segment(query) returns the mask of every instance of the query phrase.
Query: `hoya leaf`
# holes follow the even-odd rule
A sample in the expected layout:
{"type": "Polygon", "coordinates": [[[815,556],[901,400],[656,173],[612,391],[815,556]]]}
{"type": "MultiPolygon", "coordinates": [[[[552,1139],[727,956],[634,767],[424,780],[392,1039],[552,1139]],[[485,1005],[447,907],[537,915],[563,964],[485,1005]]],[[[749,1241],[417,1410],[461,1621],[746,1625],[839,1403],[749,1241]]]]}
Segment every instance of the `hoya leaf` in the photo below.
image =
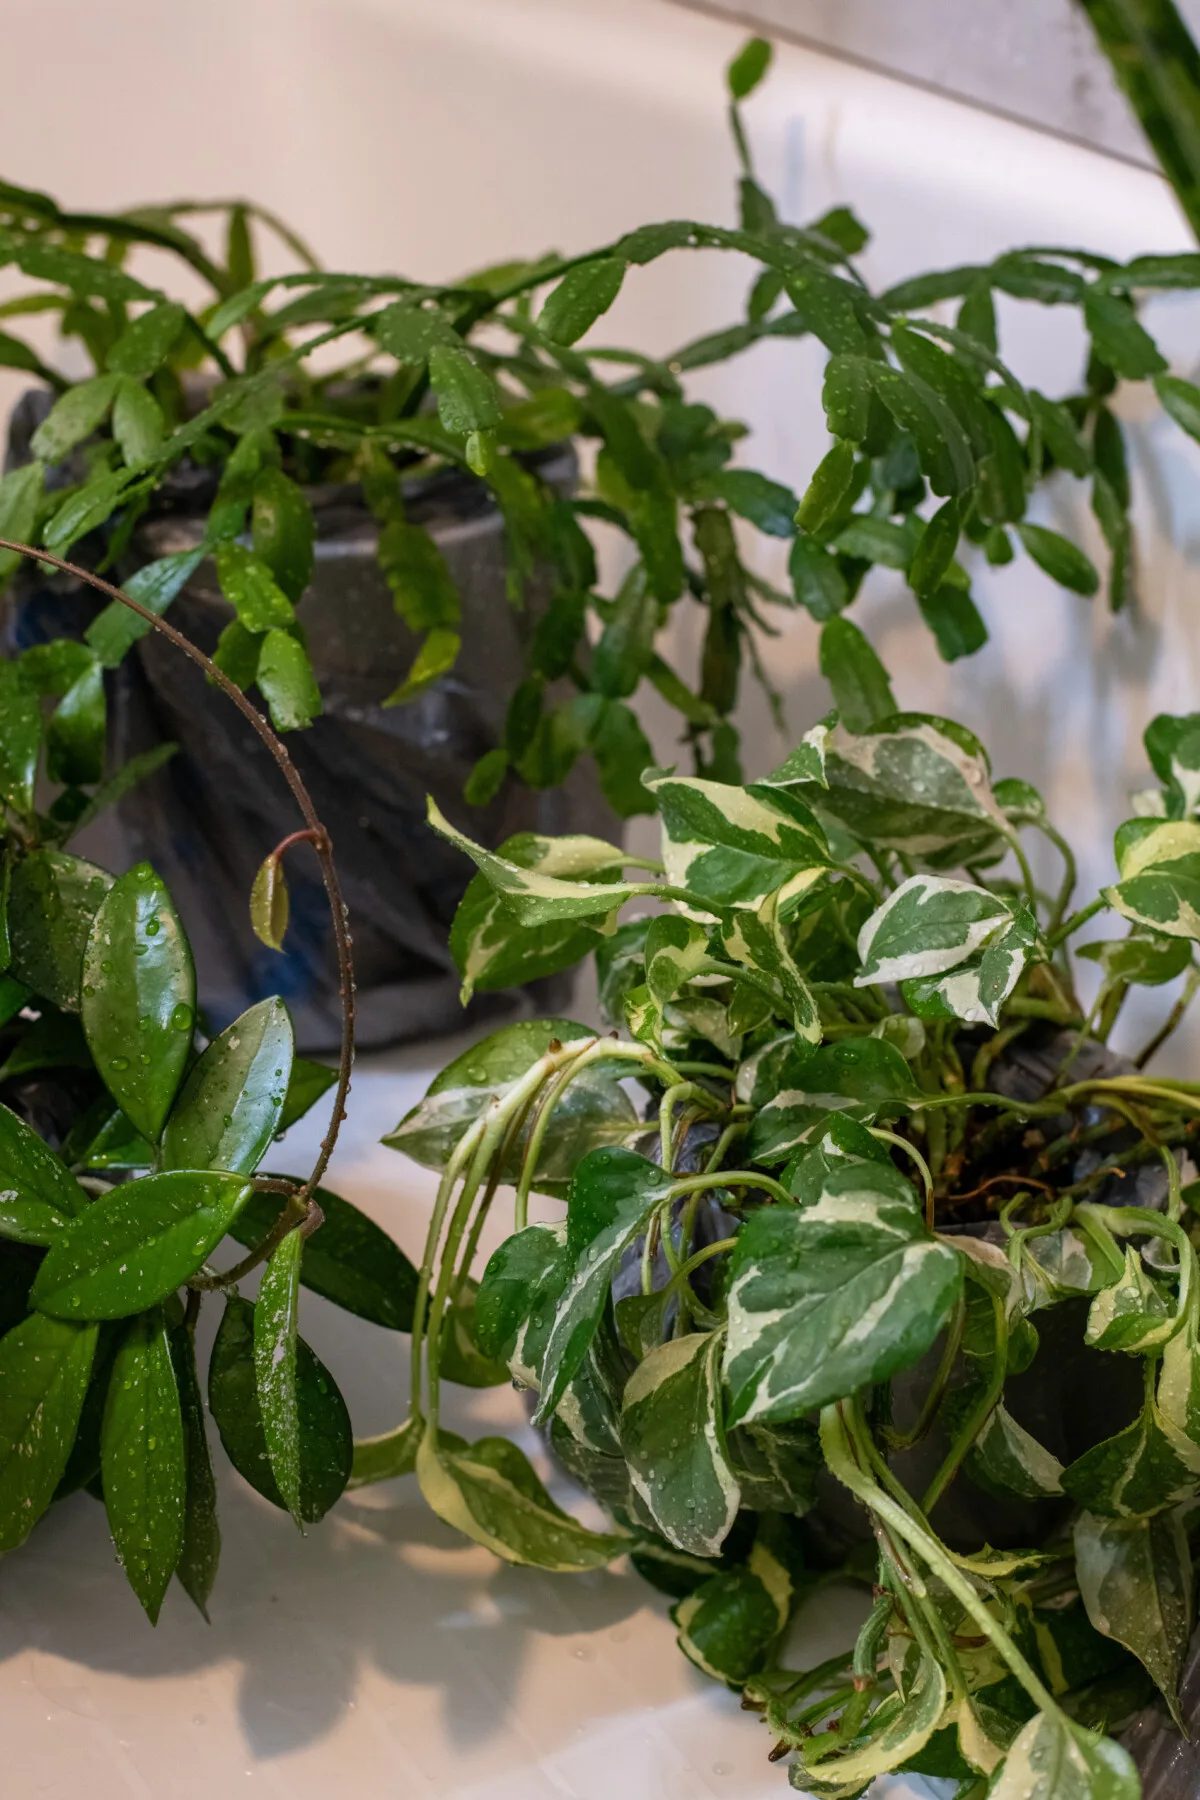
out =
{"type": "Polygon", "coordinates": [[[192,1068],[166,1122],[162,1135],[161,1166],[165,1169],[214,1169],[247,1174],[257,1168],[279,1129],[292,1065],[293,1039],[291,1020],[282,999],[270,998],[250,1008],[211,1042],[192,1068]]]}
{"type": "Polygon", "coordinates": [[[975,884],[952,878],[921,874],[907,878],[867,920],[859,934],[858,949],[863,968],[855,980],[856,987],[940,974],[961,965],[1009,928],[1013,917],[1004,900],[975,884]]]}
{"type": "Polygon", "coordinates": [[[0,665],[0,800],[18,814],[28,816],[33,812],[35,779],[42,737],[42,720],[37,691],[20,664],[14,661],[2,661],[0,665]]]}
{"type": "MultiPolygon", "coordinates": [[[[355,1441],[352,1471],[348,1486],[351,1490],[383,1480],[394,1479],[415,1471],[417,1453],[426,1423],[419,1415],[411,1415],[401,1425],[386,1433],[355,1441]]],[[[444,1442],[448,1434],[443,1434],[444,1442]]]]}
{"type": "MultiPolygon", "coordinates": [[[[390,1330],[410,1331],[417,1288],[417,1272],[406,1255],[370,1217],[330,1190],[319,1186],[312,1195],[322,1214],[322,1225],[307,1239],[300,1267],[300,1283],[345,1310],[390,1330]]],[[[281,1194],[254,1193],[234,1218],[229,1234],[248,1248],[256,1250],[276,1223],[287,1201],[281,1194]]]]}
{"type": "Polygon", "coordinates": [[[659,803],[663,832],[662,853],[668,881],[701,897],[711,897],[716,907],[757,907],[766,896],[785,886],[793,894],[822,878],[829,862],[823,829],[805,804],[784,791],[763,787],[740,787],[658,771],[644,781],[659,803]]]}
{"type": "MultiPolygon", "coordinates": [[[[537,868],[525,869],[504,857],[476,845],[452,827],[430,797],[428,804],[428,817],[435,830],[471,858],[496,891],[503,895],[511,911],[523,924],[534,926],[570,919],[607,917],[633,896],[649,891],[646,884],[567,880],[537,868]]],[[[599,867],[611,867],[611,861],[599,867]]]]}
{"type": "Polygon", "coordinates": [[[258,657],[256,677],[260,690],[267,701],[273,726],[280,732],[308,728],[321,713],[322,704],[320,692],[307,652],[302,644],[284,628],[274,628],[266,632],[258,657]]]}
{"type": "Polygon", "coordinates": [[[250,1190],[240,1176],[189,1171],[159,1173],[118,1186],[91,1204],[67,1229],[57,1235],[38,1272],[31,1295],[31,1305],[51,1316],[69,1319],[123,1318],[166,1298],[200,1267],[222,1237],[250,1190]]]}
{"type": "Polygon", "coordinates": [[[0,1549],[9,1551],[21,1544],[49,1505],[68,1462],[89,1383],[97,1339],[97,1326],[64,1322],[32,1314],[0,1337],[0,1549]]]}
{"type": "Polygon", "coordinates": [[[1118,884],[1103,890],[1103,896],[1124,918],[1170,937],[1200,939],[1200,824],[1189,820],[1161,823],[1151,820],[1135,820],[1120,829],[1117,839],[1118,884]]]}
{"type": "Polygon", "coordinates": [[[548,295],[538,318],[538,328],[551,342],[567,346],[575,344],[611,306],[620,291],[627,265],[620,257],[604,256],[581,264],[568,271],[548,295]]]}
{"type": "Polygon", "coordinates": [[[108,1388],[101,1435],[101,1469],[105,1504],[114,1543],[129,1582],[152,1623],[156,1623],[163,1598],[182,1551],[187,1500],[187,1472],[183,1419],[168,1335],[161,1308],[157,1306],[131,1320],[115,1356],[108,1388]]]}
{"type": "Polygon", "coordinates": [[[728,1458],[721,1415],[721,1332],[674,1338],[650,1352],[634,1371],[625,1388],[621,1416],[621,1444],[635,1486],[659,1529],[674,1547],[699,1556],[716,1556],[728,1534],[740,1505],[739,1487],[728,1458]]]}
{"type": "Polygon", "coordinates": [[[259,940],[273,950],[282,950],[288,923],[290,906],[289,893],[281,859],[272,853],[263,862],[256,873],[250,896],[250,915],[252,928],[259,940]]]}
{"type": "Polygon", "coordinates": [[[803,1208],[766,1207],[751,1215],[738,1235],[730,1274],[728,1335],[724,1371],[730,1395],[729,1423],[792,1419],[913,1365],[934,1341],[963,1283],[962,1257],[928,1233],[910,1185],[894,1169],[870,1161],[830,1168],[818,1198],[803,1208]]]}
{"type": "Polygon", "coordinates": [[[179,1395],[184,1439],[186,1482],[182,1545],[175,1572],[185,1590],[205,1619],[219,1560],[221,1540],[217,1514],[217,1493],[206,1431],[204,1406],[196,1367],[194,1337],[184,1324],[168,1330],[168,1338],[179,1395]]]}
{"type": "Polygon", "coordinates": [[[47,773],[53,781],[69,786],[95,786],[103,779],[106,744],[106,706],[102,667],[93,661],[70,686],[53,713],[47,732],[47,773]]]}
{"type": "Polygon", "coordinates": [[[46,849],[21,858],[13,869],[7,915],[11,946],[10,973],[37,995],[68,1011],[79,1011],[84,952],[95,915],[112,883],[112,877],[94,864],[63,852],[46,849]]]}
{"type": "Polygon", "coordinates": [[[191,1048],[196,1002],[195,973],[190,948],[166,887],[147,862],[128,871],[108,890],[93,920],[84,958],[81,1015],[88,1044],[105,1085],[137,1130],[151,1142],[158,1141],[191,1048]]]}
{"type": "Polygon", "coordinates": [[[591,1532],[560,1509],[551,1499],[523,1453],[506,1438],[484,1438],[459,1450],[439,1440],[431,1428],[422,1440],[416,1459],[416,1470],[424,1498],[439,1517],[504,1560],[564,1573],[605,1566],[629,1546],[626,1537],[591,1532]]]}
{"type": "Polygon", "coordinates": [[[33,1205],[66,1221],[84,1211],[85,1195],[63,1161],[35,1131],[7,1107],[0,1106],[0,1200],[7,1206],[18,1204],[33,1205]]]}
{"type": "MultiPolygon", "coordinates": [[[[254,1353],[255,1325],[253,1305],[231,1293],[214,1342],[208,1377],[209,1406],[228,1457],[240,1474],[271,1503],[287,1510],[271,1470],[258,1395],[254,1353]]],[[[299,1444],[299,1514],[305,1524],[321,1520],[346,1488],[353,1457],[353,1440],[347,1408],[332,1376],[301,1337],[297,1338],[295,1383],[299,1444]]]]}
{"type": "Polygon", "coordinates": [[[283,1106],[276,1132],[281,1135],[306,1114],[337,1081],[337,1071],[303,1057],[294,1057],[283,1106]]]}
{"type": "Polygon", "coordinates": [[[1082,1512],[1074,1527],[1075,1564],[1081,1592],[1088,1615],[1097,1630],[1128,1648],[1147,1668],[1183,1730],[1179,1709],[1178,1682],[1190,1635],[1192,1615],[1192,1567],[1185,1534],[1177,1513],[1162,1511],[1146,1518],[1114,1519],[1082,1512]]]}
{"type": "Polygon", "coordinates": [[[299,1409],[297,1386],[297,1338],[300,1267],[305,1242],[298,1229],[287,1233],[272,1254],[264,1270],[254,1309],[254,1359],[259,1407],[271,1471],[287,1508],[298,1525],[301,1521],[299,1409]]]}

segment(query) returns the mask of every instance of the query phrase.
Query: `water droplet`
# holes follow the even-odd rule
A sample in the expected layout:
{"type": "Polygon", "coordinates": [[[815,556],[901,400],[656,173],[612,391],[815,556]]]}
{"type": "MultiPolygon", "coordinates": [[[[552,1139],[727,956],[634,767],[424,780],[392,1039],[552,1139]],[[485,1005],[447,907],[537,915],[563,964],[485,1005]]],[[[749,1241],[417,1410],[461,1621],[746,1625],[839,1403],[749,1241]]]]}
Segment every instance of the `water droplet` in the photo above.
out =
{"type": "Polygon", "coordinates": [[[128,1057],[117,1055],[112,1058],[112,1067],[119,1072],[127,1070],[130,1066],[128,1057]]]}
{"type": "Polygon", "coordinates": [[[141,1052],[138,1059],[140,1065],[149,1066],[151,1062],[151,1058],[148,1052],[141,1052]]]}
{"type": "Polygon", "coordinates": [[[225,1127],[231,1127],[233,1122],[232,1115],[224,1113],[222,1121],[225,1127]]]}
{"type": "Polygon", "coordinates": [[[148,952],[148,946],[144,944],[136,944],[134,948],[134,955],[140,957],[144,957],[148,952]]]}
{"type": "Polygon", "coordinates": [[[174,1029],[184,1031],[190,1030],[192,1025],[192,1009],[184,1003],[178,1003],[172,1010],[170,1023],[174,1029]]]}
{"type": "Polygon", "coordinates": [[[83,984],[82,992],[85,997],[93,997],[96,991],[94,985],[90,984],[83,984]]]}
{"type": "Polygon", "coordinates": [[[159,919],[155,918],[151,918],[145,924],[144,928],[146,936],[153,937],[159,933],[161,926],[159,919]]]}
{"type": "Polygon", "coordinates": [[[712,1763],[712,1773],[719,1776],[725,1776],[734,1773],[734,1765],[724,1760],[712,1763]]]}
{"type": "Polygon", "coordinates": [[[102,960],[101,965],[101,971],[106,974],[112,974],[114,966],[111,960],[102,960]]]}

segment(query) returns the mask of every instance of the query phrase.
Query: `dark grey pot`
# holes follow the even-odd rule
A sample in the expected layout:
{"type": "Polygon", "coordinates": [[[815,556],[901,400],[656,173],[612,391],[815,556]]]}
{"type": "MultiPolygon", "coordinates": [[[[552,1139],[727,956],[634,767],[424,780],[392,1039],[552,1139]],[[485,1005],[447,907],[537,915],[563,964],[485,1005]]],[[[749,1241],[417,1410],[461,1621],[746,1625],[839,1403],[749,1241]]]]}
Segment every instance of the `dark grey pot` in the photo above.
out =
{"type": "MultiPolygon", "coordinates": [[[[478,996],[464,1016],[446,937],[472,867],[426,825],[427,794],[457,826],[492,847],[516,831],[615,833],[621,828],[582,766],[560,790],[536,794],[510,778],[489,807],[469,809],[460,797],[473,764],[501,737],[508,698],[524,672],[523,646],[548,592],[545,572],[534,573],[522,612],[506,598],[503,521],[483,483],[451,473],[408,485],[408,517],[426,526],[440,547],[463,598],[463,652],[453,673],[407,706],[381,705],[410,667],[418,644],[398,616],[375,560],[377,530],[356,486],[310,489],[317,530],[315,576],[298,609],[324,698],[325,715],[311,730],[290,735],[287,747],[330,829],[354,936],[360,1047],[370,1048],[450,1031],[474,1020],[562,1011],[573,985],[570,973],[539,980],[521,993],[478,996]]],[[[124,663],[110,691],[111,755],[114,763],[166,740],[181,746],[173,761],[120,804],[104,851],[121,864],[152,860],[174,895],[195,950],[202,1003],[215,1030],[260,998],[279,992],[289,1003],[301,1049],[319,1054],[336,1048],[340,1030],[338,984],[324,895],[314,857],[301,848],[287,862],[293,916],[282,956],[261,946],[249,928],[247,895],[264,854],[302,822],[278,772],[247,724],[163,638],[151,633],[124,663]]],[[[26,569],[16,581],[4,631],[9,649],[81,629],[96,608],[76,583],[26,569]]],[[[184,467],[136,535],[132,560],[123,570],[200,542],[211,475],[184,467]]],[[[172,606],[171,620],[208,651],[232,616],[206,560],[172,606]]],[[[573,489],[577,465],[570,445],[539,458],[538,475],[563,494],[573,489]]],[[[45,401],[34,393],[17,408],[10,430],[9,462],[19,461],[45,401]]]]}

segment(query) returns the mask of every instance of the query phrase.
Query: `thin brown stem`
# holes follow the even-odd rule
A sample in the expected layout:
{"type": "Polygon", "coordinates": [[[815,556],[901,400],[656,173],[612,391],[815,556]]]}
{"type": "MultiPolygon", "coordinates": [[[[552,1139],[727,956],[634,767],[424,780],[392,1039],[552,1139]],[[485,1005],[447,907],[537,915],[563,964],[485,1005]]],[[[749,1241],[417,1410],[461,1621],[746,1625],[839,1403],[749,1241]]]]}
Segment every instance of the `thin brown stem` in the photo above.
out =
{"type": "Polygon", "coordinates": [[[354,978],[347,909],[344,904],[328,833],[318,815],[307,788],[279,736],[231,679],[183,633],[119,588],[77,564],[20,541],[0,537],[0,549],[11,550],[76,577],[131,610],[188,656],[240,711],[270,753],[296,800],[320,863],[329,906],[336,949],[342,1005],[342,1025],[338,1080],[329,1124],[312,1171],[299,1192],[305,1201],[325,1174],[345,1113],[354,1056],[354,978]]]}

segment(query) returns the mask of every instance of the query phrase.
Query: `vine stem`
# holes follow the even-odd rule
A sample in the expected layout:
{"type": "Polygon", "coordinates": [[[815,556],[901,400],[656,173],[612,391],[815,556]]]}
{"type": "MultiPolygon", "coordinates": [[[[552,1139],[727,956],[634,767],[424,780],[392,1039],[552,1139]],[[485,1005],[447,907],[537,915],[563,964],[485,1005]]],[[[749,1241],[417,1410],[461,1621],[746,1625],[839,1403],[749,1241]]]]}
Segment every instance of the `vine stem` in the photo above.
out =
{"type": "Polygon", "coordinates": [[[344,1119],[354,1057],[355,990],[347,908],[344,903],[328,833],[316,811],[312,798],[279,736],[230,678],[183,633],[120,588],[73,562],[18,540],[0,538],[0,547],[68,573],[131,610],[195,663],[239,710],[265,746],[283,776],[303,816],[319,863],[328,901],[336,949],[342,1007],[342,1024],[338,1076],[330,1122],[313,1168],[297,1197],[307,1202],[326,1171],[344,1119]]]}

